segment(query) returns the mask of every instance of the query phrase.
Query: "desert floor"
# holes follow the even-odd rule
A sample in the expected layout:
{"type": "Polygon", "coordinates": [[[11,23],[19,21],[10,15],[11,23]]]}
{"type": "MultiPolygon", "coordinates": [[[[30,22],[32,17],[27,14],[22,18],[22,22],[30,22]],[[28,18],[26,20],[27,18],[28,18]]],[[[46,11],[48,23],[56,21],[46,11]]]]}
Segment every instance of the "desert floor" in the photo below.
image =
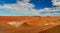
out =
{"type": "Polygon", "coordinates": [[[38,16],[0,16],[0,33],[60,33],[60,16],[44,16],[46,17],[38,16]]]}

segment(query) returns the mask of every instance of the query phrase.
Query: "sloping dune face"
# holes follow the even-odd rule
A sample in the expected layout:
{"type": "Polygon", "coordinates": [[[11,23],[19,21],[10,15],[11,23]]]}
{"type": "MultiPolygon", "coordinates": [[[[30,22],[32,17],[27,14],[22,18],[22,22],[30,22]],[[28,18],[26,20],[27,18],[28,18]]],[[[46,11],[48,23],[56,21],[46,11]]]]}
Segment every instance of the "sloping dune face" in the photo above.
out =
{"type": "Polygon", "coordinates": [[[60,16],[47,16],[43,17],[39,16],[0,16],[0,33],[38,33],[44,30],[46,30],[58,25],[60,25],[60,16]]]}

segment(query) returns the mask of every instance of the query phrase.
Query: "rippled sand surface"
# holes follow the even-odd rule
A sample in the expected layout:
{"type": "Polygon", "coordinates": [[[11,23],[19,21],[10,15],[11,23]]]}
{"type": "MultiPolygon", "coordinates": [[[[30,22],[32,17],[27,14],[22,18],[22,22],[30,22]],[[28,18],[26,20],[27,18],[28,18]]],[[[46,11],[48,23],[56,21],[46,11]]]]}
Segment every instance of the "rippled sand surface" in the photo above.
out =
{"type": "MultiPolygon", "coordinates": [[[[51,33],[53,32],[51,29],[57,26],[60,25],[60,16],[47,16],[43,17],[39,16],[0,16],[0,33],[41,33],[39,32],[44,33],[46,30],[46,33],[52,32],[51,33]],[[50,32],[49,30],[50,28],[50,32]]],[[[56,32],[57,31],[59,31],[58,28],[54,28],[58,30],[54,31],[56,32]]],[[[58,32],[58,33],[59,33],[60,32],[58,32]]],[[[54,30],[54,29],[53,29],[53,30],[54,30]]]]}

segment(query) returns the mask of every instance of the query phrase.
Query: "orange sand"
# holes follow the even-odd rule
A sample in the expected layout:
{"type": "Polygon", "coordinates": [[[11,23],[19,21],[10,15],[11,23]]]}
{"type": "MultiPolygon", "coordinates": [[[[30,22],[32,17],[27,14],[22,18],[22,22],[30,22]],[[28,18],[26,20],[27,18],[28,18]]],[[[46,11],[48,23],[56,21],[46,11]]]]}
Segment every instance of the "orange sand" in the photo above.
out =
{"type": "Polygon", "coordinates": [[[60,25],[60,16],[48,16],[44,17],[38,16],[0,16],[0,28],[1,26],[0,31],[3,33],[37,33],[43,30],[44,30],[48,29],[57,25],[60,25]],[[27,20],[26,23],[24,23],[21,27],[20,25],[17,29],[15,26],[13,26],[6,24],[8,22],[17,21],[21,22],[19,21],[25,21],[23,20],[27,20]]]}

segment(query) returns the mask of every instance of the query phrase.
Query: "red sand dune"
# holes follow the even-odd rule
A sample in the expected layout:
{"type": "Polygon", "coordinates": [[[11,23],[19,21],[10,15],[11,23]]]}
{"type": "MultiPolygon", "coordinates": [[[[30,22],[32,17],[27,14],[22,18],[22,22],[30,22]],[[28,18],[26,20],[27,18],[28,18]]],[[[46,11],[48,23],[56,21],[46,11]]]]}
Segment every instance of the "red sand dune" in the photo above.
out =
{"type": "Polygon", "coordinates": [[[60,18],[60,16],[56,16],[52,17],[51,16],[43,17],[35,16],[37,17],[31,16],[0,16],[0,20],[1,22],[12,21],[19,21],[24,20],[28,19],[27,20],[29,19],[32,20],[30,19],[37,20],[38,18],[42,21],[47,19],[54,18],[52,19],[60,18]]]}
{"type": "Polygon", "coordinates": [[[0,27],[0,32],[5,33],[37,33],[43,30],[45,30],[49,28],[53,27],[57,25],[60,25],[60,16],[48,16],[44,17],[38,16],[0,16],[0,25],[1,29],[0,27]],[[7,24],[7,22],[11,22],[16,21],[14,22],[19,21],[20,22],[21,21],[25,21],[23,20],[27,20],[21,27],[20,25],[17,29],[15,26],[10,26],[12,25],[7,24]]]}

